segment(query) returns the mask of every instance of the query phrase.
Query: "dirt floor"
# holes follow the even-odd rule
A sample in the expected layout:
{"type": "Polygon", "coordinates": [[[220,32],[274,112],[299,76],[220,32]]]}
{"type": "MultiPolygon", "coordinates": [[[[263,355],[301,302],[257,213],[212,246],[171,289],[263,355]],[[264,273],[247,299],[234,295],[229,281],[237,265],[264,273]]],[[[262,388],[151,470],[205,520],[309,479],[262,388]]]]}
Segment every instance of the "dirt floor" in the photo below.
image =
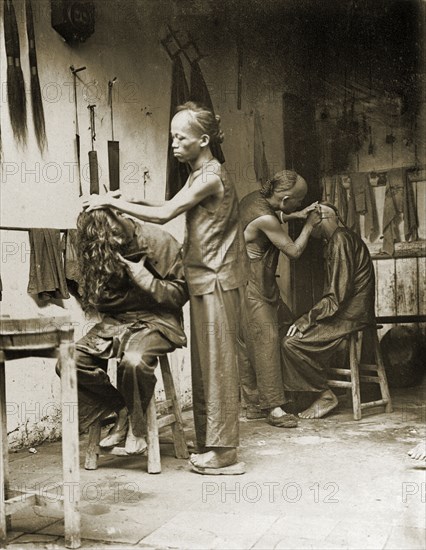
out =
{"type": "MultiPolygon", "coordinates": [[[[342,405],[324,420],[300,420],[298,429],[271,428],[264,420],[241,420],[241,438],[240,459],[246,462],[247,473],[241,476],[201,476],[190,471],[187,461],[174,459],[171,444],[162,445],[162,474],[147,475],[145,457],[101,457],[97,471],[81,471],[82,548],[86,548],[219,549],[426,549],[426,462],[418,463],[408,458],[407,451],[426,436],[426,385],[419,387],[393,391],[394,413],[385,415],[380,409],[367,413],[360,422],[354,421],[349,406],[342,405]]],[[[10,455],[12,485],[60,495],[61,467],[60,443],[40,445],[35,455],[27,449],[10,455]]],[[[58,513],[31,506],[14,515],[8,548],[64,548],[63,523],[58,513]]],[[[193,441],[191,411],[185,415],[188,440],[193,441]]],[[[87,435],[81,439],[81,462],[83,466],[87,435]]]]}

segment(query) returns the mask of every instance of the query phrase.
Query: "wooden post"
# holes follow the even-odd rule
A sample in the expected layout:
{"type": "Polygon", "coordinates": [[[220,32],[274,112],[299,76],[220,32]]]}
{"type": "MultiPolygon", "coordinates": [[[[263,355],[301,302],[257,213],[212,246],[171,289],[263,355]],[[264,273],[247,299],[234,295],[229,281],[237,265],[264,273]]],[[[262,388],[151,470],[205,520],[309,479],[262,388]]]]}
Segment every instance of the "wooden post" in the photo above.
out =
{"type": "Polygon", "coordinates": [[[153,395],[149,403],[147,410],[147,438],[148,452],[147,450],[148,458],[148,473],[152,474],[161,473],[161,464],[159,440],[159,430],[156,407],[155,400],[155,395],[153,395]]]}
{"type": "Polygon", "coordinates": [[[7,529],[6,510],[5,499],[7,498],[8,480],[8,451],[7,428],[6,405],[5,382],[5,371],[4,352],[0,350],[0,424],[2,432],[0,439],[0,548],[6,548],[7,534],[7,529]]]}
{"type": "Polygon", "coordinates": [[[381,393],[382,399],[387,401],[385,407],[385,411],[389,413],[393,412],[393,408],[388,386],[385,368],[381,352],[380,344],[378,339],[377,330],[374,326],[371,330],[374,349],[375,360],[377,367],[377,373],[380,383],[381,393]]]}
{"type": "Polygon", "coordinates": [[[64,500],[65,546],[72,549],[79,548],[81,544],[80,537],[80,515],[79,511],[80,491],[79,450],[78,411],[77,379],[74,358],[73,329],[68,327],[66,331],[61,328],[60,349],[61,382],[62,424],[62,452],[63,468],[64,500]]]}
{"type": "Polygon", "coordinates": [[[180,406],[175,389],[169,361],[167,355],[165,355],[160,357],[160,362],[166,398],[172,402],[172,412],[175,417],[175,421],[171,426],[173,438],[175,453],[176,458],[181,458],[185,459],[189,457],[189,454],[183,427],[183,420],[180,406]]]}
{"type": "Polygon", "coordinates": [[[351,383],[354,417],[355,420],[361,420],[361,398],[360,393],[359,370],[359,366],[357,354],[357,346],[356,339],[357,335],[356,332],[350,335],[350,347],[349,351],[350,357],[351,383]]]}
{"type": "Polygon", "coordinates": [[[84,466],[86,470],[96,470],[98,465],[99,449],[99,445],[101,433],[101,420],[96,420],[90,427],[89,429],[88,444],[86,452],[85,462],[85,466],[84,466]]]}

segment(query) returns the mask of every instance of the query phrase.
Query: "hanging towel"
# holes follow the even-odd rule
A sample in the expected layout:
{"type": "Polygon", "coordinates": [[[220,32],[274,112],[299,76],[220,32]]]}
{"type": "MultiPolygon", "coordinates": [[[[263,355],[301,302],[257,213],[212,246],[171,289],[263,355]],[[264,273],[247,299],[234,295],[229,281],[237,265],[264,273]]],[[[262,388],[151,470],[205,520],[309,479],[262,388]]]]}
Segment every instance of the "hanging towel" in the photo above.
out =
{"type": "MultiPolygon", "coordinates": [[[[171,199],[185,184],[189,174],[188,166],[184,163],[181,163],[174,157],[172,147],[172,140],[169,133],[167,161],[166,196],[166,200],[171,199]]],[[[180,57],[175,57],[173,61],[172,74],[172,84],[170,110],[170,123],[176,112],[177,107],[189,100],[189,92],[183,66],[180,57]]]]}
{"type": "Polygon", "coordinates": [[[350,173],[351,185],[355,206],[356,212],[360,214],[365,214],[367,210],[366,197],[365,189],[368,182],[368,174],[360,172],[360,173],[350,173]]]}
{"type": "Polygon", "coordinates": [[[348,209],[348,203],[346,190],[343,185],[342,181],[342,177],[338,175],[333,177],[333,203],[336,207],[341,217],[345,224],[347,223],[348,209]]]}
{"type": "Polygon", "coordinates": [[[2,292],[3,290],[1,277],[0,275],[0,302],[2,299],[2,292]]]}
{"type": "Polygon", "coordinates": [[[348,208],[346,221],[348,228],[354,231],[358,234],[360,234],[359,214],[356,209],[355,196],[353,185],[351,178],[347,205],[348,208]]]}
{"type": "Polygon", "coordinates": [[[385,196],[383,218],[383,242],[382,251],[390,255],[394,254],[394,243],[400,240],[398,230],[398,226],[403,208],[403,198],[406,179],[406,168],[398,168],[388,171],[387,176],[387,182],[385,196]]]}
{"type": "Polygon", "coordinates": [[[66,282],[70,293],[78,298],[79,296],[79,287],[81,278],[79,269],[77,251],[77,229],[71,229],[66,231],[62,240],[62,248],[64,255],[64,266],[66,282]]]}
{"type": "Polygon", "coordinates": [[[265,152],[262,127],[261,117],[258,111],[255,109],[254,120],[254,169],[256,177],[257,182],[264,183],[269,179],[269,170],[265,152]]]}
{"type": "MultiPolygon", "coordinates": [[[[214,109],[210,94],[199,65],[198,61],[193,61],[191,64],[190,89],[190,95],[189,99],[198,103],[208,108],[214,113],[214,109]]],[[[226,161],[223,152],[219,143],[211,143],[211,150],[214,157],[222,164],[226,161]]]]}
{"type": "Polygon", "coordinates": [[[365,225],[364,229],[365,231],[365,235],[371,243],[375,242],[378,238],[380,234],[380,230],[379,221],[374,190],[370,184],[368,176],[367,176],[365,187],[365,204],[366,202],[365,225]]]}
{"type": "Polygon", "coordinates": [[[412,241],[418,240],[418,225],[419,227],[417,210],[414,192],[413,188],[412,183],[406,175],[406,179],[404,187],[403,206],[404,228],[404,232],[406,241],[414,240],[412,241]]]}
{"type": "Polygon", "coordinates": [[[321,178],[322,192],[322,202],[327,202],[332,203],[331,198],[333,181],[331,176],[324,176],[321,178]]]}
{"type": "Polygon", "coordinates": [[[27,291],[30,294],[37,294],[39,298],[45,300],[50,298],[61,299],[70,297],[67,289],[61,251],[60,231],[53,229],[33,229],[29,231],[30,245],[30,266],[29,281],[27,291]]]}
{"type": "Polygon", "coordinates": [[[380,232],[378,216],[374,191],[370,185],[369,174],[364,172],[350,174],[351,182],[351,187],[354,197],[355,209],[357,213],[365,216],[365,225],[364,229],[365,235],[369,240],[370,242],[374,242],[378,237],[380,232]]]}

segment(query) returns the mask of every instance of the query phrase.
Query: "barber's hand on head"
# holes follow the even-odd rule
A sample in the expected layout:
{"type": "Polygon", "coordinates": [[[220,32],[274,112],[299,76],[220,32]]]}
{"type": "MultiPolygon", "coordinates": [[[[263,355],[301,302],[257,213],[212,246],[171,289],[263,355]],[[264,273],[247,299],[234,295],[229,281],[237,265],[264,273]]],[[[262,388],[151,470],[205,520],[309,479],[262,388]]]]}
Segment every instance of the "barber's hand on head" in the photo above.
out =
{"type": "Polygon", "coordinates": [[[313,211],[317,208],[318,204],[318,201],[316,201],[310,205],[306,207],[302,210],[298,211],[297,213],[300,219],[305,219],[308,217],[309,213],[313,211]]]}
{"type": "Polygon", "coordinates": [[[310,212],[307,218],[306,224],[312,226],[310,227],[314,227],[318,225],[321,221],[321,213],[318,206],[315,209],[310,212]]]}
{"type": "Polygon", "coordinates": [[[298,330],[297,326],[293,324],[294,325],[291,325],[287,332],[287,336],[293,337],[294,336],[300,338],[304,337],[303,336],[303,333],[302,333],[298,330]]]}
{"type": "Polygon", "coordinates": [[[116,191],[110,191],[102,195],[94,194],[87,196],[82,196],[82,208],[88,212],[98,209],[111,207],[112,203],[112,199],[118,198],[121,196],[121,192],[118,190],[116,191]]]}

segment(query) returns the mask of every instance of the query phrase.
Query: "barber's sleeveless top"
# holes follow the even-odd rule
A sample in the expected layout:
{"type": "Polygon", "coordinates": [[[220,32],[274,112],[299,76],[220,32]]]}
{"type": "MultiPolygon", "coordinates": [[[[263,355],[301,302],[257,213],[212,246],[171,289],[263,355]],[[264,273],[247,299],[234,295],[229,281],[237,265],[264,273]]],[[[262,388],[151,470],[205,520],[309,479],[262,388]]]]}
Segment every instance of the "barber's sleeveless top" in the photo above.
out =
{"type": "Polygon", "coordinates": [[[212,159],[201,168],[191,173],[188,180],[190,187],[197,177],[214,173],[220,177],[224,190],[223,199],[216,209],[211,211],[199,204],[190,209],[186,214],[186,232],[183,250],[183,261],[186,279],[190,294],[195,295],[203,295],[213,292],[217,280],[224,291],[239,288],[247,283],[247,257],[242,229],[240,222],[238,201],[235,190],[228,177],[224,168],[216,159],[212,159]]]}
{"type": "MultiPolygon", "coordinates": [[[[249,283],[247,289],[247,294],[248,298],[273,303],[279,300],[280,296],[280,292],[275,277],[280,251],[271,242],[262,232],[255,242],[246,244],[249,252],[249,283]]],[[[259,191],[254,191],[243,198],[240,202],[240,208],[243,232],[252,221],[264,215],[276,215],[274,210],[259,191]]]]}

